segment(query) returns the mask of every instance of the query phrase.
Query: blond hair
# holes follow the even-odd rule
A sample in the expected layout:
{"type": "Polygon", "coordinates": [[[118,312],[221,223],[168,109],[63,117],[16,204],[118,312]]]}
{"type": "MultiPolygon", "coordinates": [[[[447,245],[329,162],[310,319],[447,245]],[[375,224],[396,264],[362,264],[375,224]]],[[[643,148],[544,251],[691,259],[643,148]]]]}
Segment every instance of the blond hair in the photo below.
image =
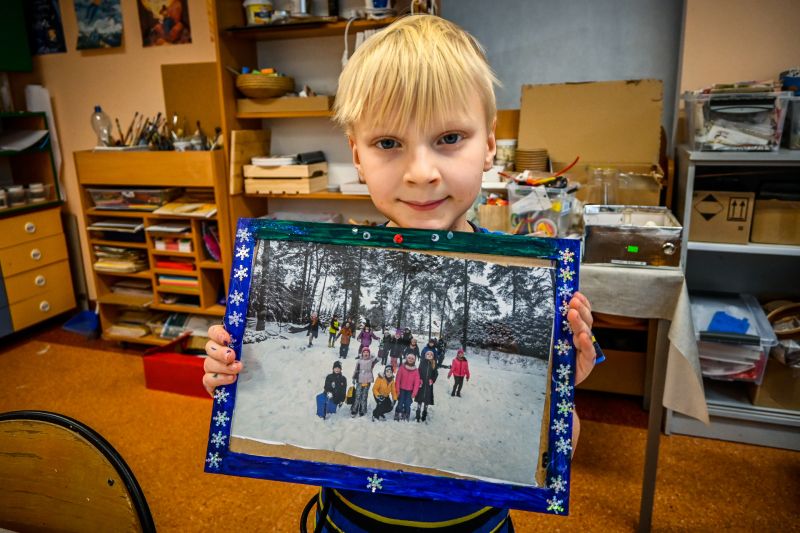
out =
{"type": "Polygon", "coordinates": [[[493,86],[499,83],[489,66],[483,49],[471,35],[451,22],[435,16],[425,15],[412,15],[400,19],[366,41],[353,55],[341,73],[334,109],[336,122],[350,135],[355,123],[365,120],[371,125],[383,124],[404,130],[413,117],[418,128],[426,128],[433,124],[443,122],[451,113],[460,111],[469,114],[469,96],[477,91],[483,105],[487,127],[491,129],[496,113],[496,104],[493,86]]]}

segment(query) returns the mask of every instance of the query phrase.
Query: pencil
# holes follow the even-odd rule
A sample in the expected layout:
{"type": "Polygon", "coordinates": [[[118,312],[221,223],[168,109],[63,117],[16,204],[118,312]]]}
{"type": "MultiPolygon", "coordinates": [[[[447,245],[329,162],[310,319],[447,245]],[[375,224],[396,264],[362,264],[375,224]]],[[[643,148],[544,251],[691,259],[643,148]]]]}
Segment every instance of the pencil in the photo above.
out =
{"type": "Polygon", "coordinates": [[[124,136],[120,125],[119,119],[115,117],[115,121],[116,125],[119,135],[120,139],[119,140],[121,146],[123,143],[124,136]]]}

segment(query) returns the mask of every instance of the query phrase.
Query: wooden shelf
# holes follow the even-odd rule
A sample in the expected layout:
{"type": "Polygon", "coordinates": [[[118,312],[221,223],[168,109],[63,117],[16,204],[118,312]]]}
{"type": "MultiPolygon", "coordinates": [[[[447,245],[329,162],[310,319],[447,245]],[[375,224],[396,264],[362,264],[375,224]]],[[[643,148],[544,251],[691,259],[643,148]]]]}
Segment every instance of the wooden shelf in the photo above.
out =
{"type": "Polygon", "coordinates": [[[221,262],[210,260],[199,261],[198,265],[200,268],[207,269],[217,269],[222,270],[223,266],[221,262]]]}
{"type": "Polygon", "coordinates": [[[146,231],[147,234],[152,236],[153,235],[166,238],[186,239],[190,239],[194,236],[191,232],[179,233],[175,233],[156,231],[146,231]]]}
{"type": "Polygon", "coordinates": [[[146,243],[129,242],[119,241],[114,241],[94,239],[90,239],[89,243],[93,245],[106,246],[144,249],[148,248],[146,243]]]}
{"type": "Polygon", "coordinates": [[[337,192],[316,192],[318,193],[302,194],[245,194],[244,197],[261,198],[284,199],[307,200],[341,200],[364,201],[371,201],[370,195],[354,195],[344,194],[337,192]]]}
{"type": "Polygon", "coordinates": [[[86,214],[90,216],[117,217],[124,218],[145,218],[153,213],[146,211],[124,210],[106,209],[100,209],[92,207],[86,210],[86,214]]]}
{"type": "Polygon", "coordinates": [[[137,272],[115,272],[93,269],[96,275],[121,277],[141,279],[151,279],[151,274],[150,270],[146,270],[137,272]]]}
{"type": "Polygon", "coordinates": [[[243,119],[268,119],[291,118],[329,118],[333,116],[333,112],[329,110],[324,110],[320,111],[305,111],[283,112],[262,112],[258,113],[254,112],[238,113],[236,114],[236,118],[243,119]]]}
{"type": "Polygon", "coordinates": [[[194,252],[181,252],[177,251],[161,250],[151,249],[150,251],[152,255],[163,256],[187,257],[192,258],[196,257],[194,252]]]}
{"type": "Polygon", "coordinates": [[[190,314],[195,314],[219,316],[223,316],[225,310],[222,306],[216,305],[206,308],[174,304],[166,304],[160,303],[158,304],[154,303],[151,307],[151,309],[162,311],[178,312],[190,314]]]}
{"type": "Polygon", "coordinates": [[[133,307],[147,307],[152,303],[153,299],[152,295],[146,296],[138,296],[108,293],[97,298],[97,302],[104,304],[117,305],[133,307]]]}
{"type": "MultiPolygon", "coordinates": [[[[347,24],[346,20],[338,20],[334,22],[319,22],[297,23],[278,25],[269,25],[238,27],[234,27],[224,30],[223,35],[235,39],[258,40],[264,41],[273,40],[308,38],[343,35],[347,24]]],[[[395,17],[379,20],[357,20],[352,22],[349,29],[351,36],[362,30],[382,28],[394,22],[395,17]]]]}
{"type": "Polygon", "coordinates": [[[161,268],[153,268],[152,271],[157,274],[161,274],[170,275],[192,277],[196,278],[200,275],[197,270],[192,270],[192,271],[171,269],[161,268]]]}
{"type": "Polygon", "coordinates": [[[158,346],[162,346],[171,342],[171,340],[152,335],[147,335],[140,337],[133,337],[118,335],[114,335],[104,332],[102,335],[102,339],[117,342],[126,342],[144,344],[158,346]]]}
{"type": "Polygon", "coordinates": [[[160,285],[156,285],[155,290],[160,293],[166,293],[199,296],[200,292],[199,288],[181,287],[176,287],[160,285]]]}

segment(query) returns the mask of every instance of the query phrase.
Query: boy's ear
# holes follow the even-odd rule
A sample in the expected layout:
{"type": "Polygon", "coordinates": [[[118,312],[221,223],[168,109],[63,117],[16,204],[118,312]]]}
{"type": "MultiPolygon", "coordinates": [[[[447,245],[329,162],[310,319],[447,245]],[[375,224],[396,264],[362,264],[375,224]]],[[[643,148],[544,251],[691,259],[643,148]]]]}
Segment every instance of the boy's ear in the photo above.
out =
{"type": "Polygon", "coordinates": [[[360,159],[357,146],[354,139],[352,135],[348,135],[348,143],[352,153],[353,163],[358,175],[359,181],[360,183],[364,183],[361,170],[360,159]]]}
{"type": "Polygon", "coordinates": [[[496,132],[495,134],[497,119],[495,117],[492,123],[487,140],[487,148],[485,156],[484,166],[483,170],[486,171],[490,170],[492,168],[494,160],[496,153],[496,132]]]}

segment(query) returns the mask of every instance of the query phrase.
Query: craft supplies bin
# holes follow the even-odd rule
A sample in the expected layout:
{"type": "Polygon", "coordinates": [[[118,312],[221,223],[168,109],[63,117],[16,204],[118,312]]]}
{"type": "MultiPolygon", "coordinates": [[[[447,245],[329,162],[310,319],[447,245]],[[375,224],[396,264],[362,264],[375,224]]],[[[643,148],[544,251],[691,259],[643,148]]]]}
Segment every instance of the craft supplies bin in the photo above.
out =
{"type": "Polygon", "coordinates": [[[695,94],[686,92],[683,97],[685,104],[687,131],[687,140],[691,150],[702,151],[775,151],[779,150],[791,92],[771,92],[767,93],[695,94]]]}
{"type": "Polygon", "coordinates": [[[585,238],[582,259],[584,263],[606,263],[641,266],[661,266],[676,267],[680,265],[682,226],[666,207],[589,205],[584,207],[585,238]]]}
{"type": "Polygon", "coordinates": [[[172,187],[168,188],[95,188],[87,187],[86,190],[89,194],[94,205],[99,209],[122,210],[138,210],[151,211],[178,197],[181,192],[181,188],[172,187]]]}
{"type": "Polygon", "coordinates": [[[570,184],[564,188],[548,188],[540,186],[535,187],[510,183],[508,187],[510,226],[510,233],[515,234],[536,234],[549,237],[565,237],[570,229],[570,215],[578,188],[577,184],[570,184]],[[529,195],[535,193],[534,188],[545,193],[539,200],[529,195]]]}

